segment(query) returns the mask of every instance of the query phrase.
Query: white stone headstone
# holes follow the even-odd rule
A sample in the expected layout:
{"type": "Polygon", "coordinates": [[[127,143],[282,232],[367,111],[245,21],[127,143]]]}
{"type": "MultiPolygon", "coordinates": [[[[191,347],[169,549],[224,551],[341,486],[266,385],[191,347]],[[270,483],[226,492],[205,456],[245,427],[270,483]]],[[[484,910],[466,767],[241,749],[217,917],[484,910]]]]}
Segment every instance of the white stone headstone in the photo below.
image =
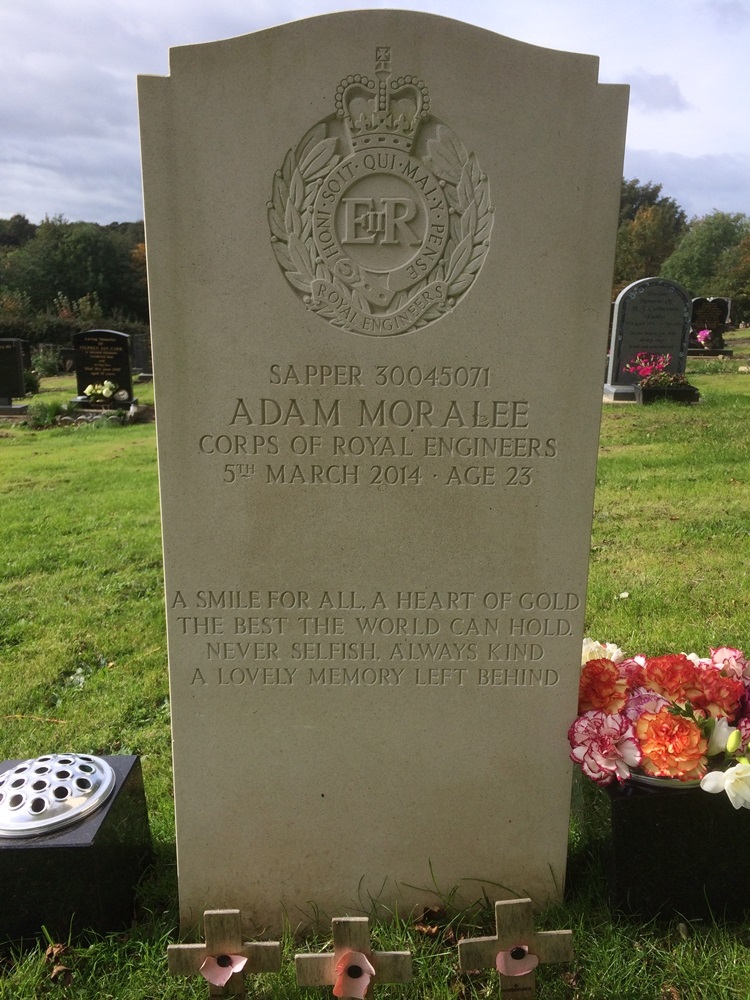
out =
{"type": "Polygon", "coordinates": [[[570,776],[566,730],[575,717],[611,276],[621,179],[627,88],[597,84],[597,58],[532,47],[456,21],[410,12],[370,11],[321,17],[230,40],[174,49],[168,78],[141,78],[140,100],[168,620],[181,920],[190,928],[207,908],[240,908],[250,931],[309,920],[313,911],[338,916],[424,903],[433,884],[473,901],[484,884],[541,901],[561,894],[565,876],[570,776]]]}

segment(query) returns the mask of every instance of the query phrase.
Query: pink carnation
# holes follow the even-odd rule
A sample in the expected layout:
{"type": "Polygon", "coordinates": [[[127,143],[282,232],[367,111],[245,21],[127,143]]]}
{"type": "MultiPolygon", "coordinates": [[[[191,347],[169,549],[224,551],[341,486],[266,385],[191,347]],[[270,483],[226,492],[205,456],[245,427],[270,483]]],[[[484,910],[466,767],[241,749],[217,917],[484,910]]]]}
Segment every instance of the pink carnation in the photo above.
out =
{"type": "Polygon", "coordinates": [[[711,662],[717,669],[722,670],[729,676],[740,680],[749,664],[741,650],[731,647],[720,647],[715,649],[711,648],[711,662]]]}
{"type": "Polygon", "coordinates": [[[642,756],[632,725],[624,715],[596,710],[590,710],[579,716],[570,728],[568,738],[572,748],[570,756],[573,761],[581,766],[584,773],[598,784],[605,785],[616,779],[621,782],[630,778],[630,769],[640,764],[642,756]]]}
{"type": "Polygon", "coordinates": [[[640,715],[646,712],[657,712],[663,707],[668,707],[672,704],[667,698],[660,694],[641,686],[633,690],[623,710],[623,714],[632,722],[636,721],[640,715]]]}

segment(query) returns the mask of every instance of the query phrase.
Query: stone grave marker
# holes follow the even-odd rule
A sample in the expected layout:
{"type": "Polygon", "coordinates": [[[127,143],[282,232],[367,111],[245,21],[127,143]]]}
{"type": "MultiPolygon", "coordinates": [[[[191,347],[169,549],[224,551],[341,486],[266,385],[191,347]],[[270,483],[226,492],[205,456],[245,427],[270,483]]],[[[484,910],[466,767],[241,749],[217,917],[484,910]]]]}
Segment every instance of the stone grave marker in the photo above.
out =
{"type": "Polygon", "coordinates": [[[499,974],[500,996],[504,998],[512,997],[516,1000],[533,1000],[536,996],[536,967],[540,964],[570,962],[574,959],[572,931],[566,930],[535,932],[533,926],[533,906],[531,898],[497,901],[495,905],[496,936],[460,940],[458,945],[459,965],[462,971],[496,968],[499,974]]]}
{"type": "Polygon", "coordinates": [[[130,358],[130,335],[121,332],[108,330],[90,330],[77,333],[72,337],[74,352],[78,395],[76,401],[83,404],[94,401],[85,393],[88,386],[103,385],[107,380],[115,386],[110,399],[113,404],[127,405],[134,401],[132,395],[132,382],[130,358]]]}
{"type": "Polygon", "coordinates": [[[730,327],[731,298],[717,297],[700,297],[692,299],[692,315],[690,345],[691,352],[697,356],[715,356],[722,353],[731,358],[733,352],[726,349],[723,335],[730,327]],[[700,338],[700,334],[708,330],[708,336],[705,340],[700,338]]]}
{"type": "Polygon", "coordinates": [[[24,361],[22,345],[22,341],[16,338],[0,339],[0,413],[7,415],[26,413],[26,404],[13,404],[13,398],[24,398],[25,394],[24,361]]]}
{"type": "Polygon", "coordinates": [[[407,983],[412,981],[412,961],[410,952],[372,952],[370,943],[369,920],[365,917],[332,918],[333,952],[295,955],[295,970],[298,984],[304,987],[330,985],[334,987],[333,996],[361,998],[372,995],[372,986],[388,983],[407,983]]]}
{"type": "Polygon", "coordinates": [[[166,580],[181,921],[189,929],[207,908],[239,907],[249,933],[311,918],[423,904],[433,880],[469,902],[484,884],[545,901],[564,886],[571,770],[565,733],[575,716],[601,399],[601,375],[621,181],[627,88],[599,84],[597,58],[532,47],[459,22],[420,13],[380,10],[324,16],[229,40],[171,50],[169,77],[142,77],[139,86],[166,580]]]}
{"type": "Polygon", "coordinates": [[[634,387],[639,381],[638,374],[625,370],[626,366],[640,353],[672,356],[667,371],[685,373],[691,320],[691,302],[688,292],[675,282],[665,278],[646,278],[635,282],[625,288],[616,299],[611,328],[610,351],[604,397],[610,400],[631,400],[635,398],[634,387]]]}
{"type": "Polygon", "coordinates": [[[169,973],[176,976],[192,976],[200,973],[209,982],[209,997],[222,997],[228,994],[244,1000],[246,993],[244,980],[247,975],[280,971],[281,965],[281,945],[277,942],[266,941],[246,942],[242,940],[241,917],[239,910],[214,910],[203,913],[205,942],[190,944],[169,944],[167,951],[169,973]],[[224,975],[215,976],[218,970],[224,970],[224,975]]]}

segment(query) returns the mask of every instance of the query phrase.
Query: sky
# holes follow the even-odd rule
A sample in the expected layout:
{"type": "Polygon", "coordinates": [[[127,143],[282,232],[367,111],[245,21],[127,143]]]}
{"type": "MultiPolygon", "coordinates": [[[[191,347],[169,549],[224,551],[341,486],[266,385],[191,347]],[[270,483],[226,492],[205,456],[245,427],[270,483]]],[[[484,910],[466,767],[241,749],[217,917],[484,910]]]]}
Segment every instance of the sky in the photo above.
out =
{"type": "Polygon", "coordinates": [[[168,48],[232,37],[309,16],[359,8],[396,7],[449,16],[534,45],[599,56],[601,83],[628,83],[632,87],[624,176],[661,184],[663,194],[675,199],[691,219],[717,210],[750,214],[750,0],[444,0],[440,2],[342,3],[323,0],[0,0],[0,219],[20,213],[36,224],[46,216],[102,223],[143,218],[135,78],[140,74],[168,75],[168,48]]]}

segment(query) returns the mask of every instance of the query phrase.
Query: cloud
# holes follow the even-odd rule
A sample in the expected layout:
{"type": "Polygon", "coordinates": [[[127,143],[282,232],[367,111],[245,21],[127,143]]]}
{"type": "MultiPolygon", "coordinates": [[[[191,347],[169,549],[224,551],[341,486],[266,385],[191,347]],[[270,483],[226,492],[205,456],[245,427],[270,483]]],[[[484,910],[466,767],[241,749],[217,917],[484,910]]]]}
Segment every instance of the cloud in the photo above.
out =
{"type": "Polygon", "coordinates": [[[717,210],[732,213],[741,212],[750,206],[750,178],[744,158],[728,155],[704,155],[693,157],[672,153],[632,149],[627,151],[625,159],[625,177],[637,177],[643,182],[649,181],[662,184],[662,195],[675,198],[689,216],[702,216],[717,210]]]}
{"type": "Polygon", "coordinates": [[[706,7],[718,24],[724,28],[732,29],[750,23],[750,6],[742,0],[710,0],[706,3],[706,7]]]}
{"type": "Polygon", "coordinates": [[[666,74],[656,74],[640,69],[625,76],[625,82],[631,85],[631,104],[641,108],[648,113],[659,113],[665,111],[688,111],[691,107],[682,95],[678,81],[673,77],[666,74]]]}

